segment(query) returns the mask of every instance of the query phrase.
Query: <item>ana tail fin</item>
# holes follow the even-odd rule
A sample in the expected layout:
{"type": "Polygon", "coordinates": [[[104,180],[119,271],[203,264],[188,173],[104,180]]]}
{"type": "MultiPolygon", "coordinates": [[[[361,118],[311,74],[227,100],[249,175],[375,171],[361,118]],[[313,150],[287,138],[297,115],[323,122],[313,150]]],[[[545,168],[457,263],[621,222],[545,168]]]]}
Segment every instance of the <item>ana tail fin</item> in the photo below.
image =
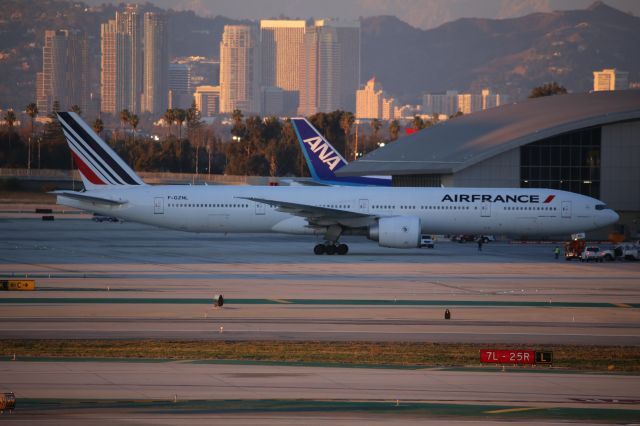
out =
{"type": "Polygon", "coordinates": [[[349,163],[345,160],[339,153],[320,133],[306,118],[292,118],[291,120],[295,130],[297,138],[303,152],[312,177],[317,180],[334,180],[336,177],[334,172],[349,163]]]}
{"type": "Polygon", "coordinates": [[[142,180],[75,112],[59,112],[58,117],[68,144],[80,173],[86,189],[103,188],[107,186],[120,186],[145,185],[142,180]]]}

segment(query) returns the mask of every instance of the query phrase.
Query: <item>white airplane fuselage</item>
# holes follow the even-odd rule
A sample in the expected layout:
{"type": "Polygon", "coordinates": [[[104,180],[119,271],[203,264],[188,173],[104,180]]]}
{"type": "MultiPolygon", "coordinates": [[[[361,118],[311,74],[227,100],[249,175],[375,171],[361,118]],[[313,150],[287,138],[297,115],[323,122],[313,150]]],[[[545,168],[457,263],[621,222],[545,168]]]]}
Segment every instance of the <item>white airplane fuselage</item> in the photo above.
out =
{"type": "Polygon", "coordinates": [[[349,229],[365,228],[379,217],[413,216],[420,219],[421,232],[427,234],[469,234],[554,235],[588,231],[614,223],[619,216],[594,198],[558,190],[544,189],[359,187],[320,187],[216,186],[156,186],[142,185],[111,187],[88,191],[81,194],[123,202],[117,205],[74,199],[58,194],[58,203],[130,221],[183,231],[218,233],[252,233],[273,232],[295,234],[322,234],[318,227],[309,227],[305,218],[247,198],[257,198],[315,206],[367,214],[366,218],[346,220],[349,229]]]}

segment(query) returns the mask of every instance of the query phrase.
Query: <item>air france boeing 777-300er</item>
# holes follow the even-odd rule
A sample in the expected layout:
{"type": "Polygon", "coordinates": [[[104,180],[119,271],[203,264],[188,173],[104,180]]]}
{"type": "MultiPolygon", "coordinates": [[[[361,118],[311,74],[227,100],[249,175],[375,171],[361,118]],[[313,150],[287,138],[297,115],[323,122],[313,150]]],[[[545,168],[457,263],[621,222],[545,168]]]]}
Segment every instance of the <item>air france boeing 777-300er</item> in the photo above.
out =
{"type": "Polygon", "coordinates": [[[618,220],[618,214],[596,199],[573,193],[550,189],[480,188],[439,188],[312,186],[228,186],[146,185],[135,173],[78,115],[72,112],[60,112],[58,117],[85,186],[85,192],[57,191],[58,203],[101,214],[165,228],[195,232],[228,233],[259,233],[268,232],[294,234],[323,235],[325,242],[314,247],[315,254],[347,254],[348,246],[338,243],[341,235],[361,235],[378,242],[380,246],[396,248],[419,247],[421,234],[481,234],[552,235],[582,232],[610,225],[618,220]]]}
{"type": "Polygon", "coordinates": [[[306,118],[292,118],[291,121],[296,134],[297,138],[313,180],[316,184],[329,185],[354,186],[391,186],[392,182],[391,176],[337,177],[335,172],[348,164],[346,160],[339,153],[306,118]]]}

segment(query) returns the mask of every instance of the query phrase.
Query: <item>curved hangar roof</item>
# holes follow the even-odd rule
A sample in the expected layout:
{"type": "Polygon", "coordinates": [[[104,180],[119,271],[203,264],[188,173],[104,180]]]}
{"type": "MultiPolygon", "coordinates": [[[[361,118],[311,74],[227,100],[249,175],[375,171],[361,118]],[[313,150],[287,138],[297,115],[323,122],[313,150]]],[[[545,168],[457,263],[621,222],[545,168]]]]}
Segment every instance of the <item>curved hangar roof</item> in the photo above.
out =
{"type": "Polygon", "coordinates": [[[531,99],[459,117],[438,124],[408,136],[377,150],[337,171],[338,176],[429,174],[450,174],[514,148],[551,136],[582,128],[630,120],[640,119],[640,90],[635,90],[558,95],[531,99]]]}

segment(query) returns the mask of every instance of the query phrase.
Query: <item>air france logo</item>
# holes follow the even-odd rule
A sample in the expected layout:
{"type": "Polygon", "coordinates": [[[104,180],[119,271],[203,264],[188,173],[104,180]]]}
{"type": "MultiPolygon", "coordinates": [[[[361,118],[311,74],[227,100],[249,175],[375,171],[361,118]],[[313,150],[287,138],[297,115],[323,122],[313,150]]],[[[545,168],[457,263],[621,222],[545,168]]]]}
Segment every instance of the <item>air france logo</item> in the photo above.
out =
{"type": "Polygon", "coordinates": [[[341,162],[339,155],[319,136],[315,136],[307,139],[304,139],[304,143],[308,145],[310,149],[313,153],[317,154],[319,159],[333,171],[341,162]]]}
{"type": "MultiPolygon", "coordinates": [[[[486,202],[497,203],[495,202],[507,203],[511,202],[516,203],[540,203],[539,195],[508,195],[472,194],[455,194],[453,195],[445,194],[441,202],[449,201],[447,202],[486,202]]],[[[555,195],[550,195],[542,202],[545,204],[550,203],[555,197],[555,195]]]]}

